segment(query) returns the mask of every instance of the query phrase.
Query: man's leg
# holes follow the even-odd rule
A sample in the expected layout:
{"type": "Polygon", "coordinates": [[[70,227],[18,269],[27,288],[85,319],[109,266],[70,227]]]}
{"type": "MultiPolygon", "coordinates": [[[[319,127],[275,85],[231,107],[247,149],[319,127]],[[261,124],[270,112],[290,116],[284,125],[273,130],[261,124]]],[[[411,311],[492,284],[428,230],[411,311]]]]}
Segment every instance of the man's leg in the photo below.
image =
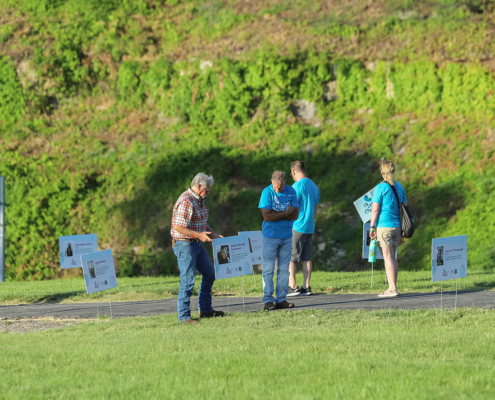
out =
{"type": "Polygon", "coordinates": [[[292,251],[289,269],[290,274],[289,279],[289,287],[293,289],[297,289],[296,278],[296,263],[299,259],[301,252],[301,246],[299,240],[301,234],[293,229],[292,231],[293,234],[292,239],[292,251]]]}
{"type": "Polygon", "coordinates": [[[311,252],[312,248],[312,234],[304,234],[304,240],[303,247],[301,253],[301,259],[303,267],[303,284],[302,288],[305,289],[309,288],[312,270],[311,252]]]}
{"type": "Polygon", "coordinates": [[[310,284],[311,275],[312,271],[312,261],[304,261],[302,262],[303,270],[303,288],[309,288],[310,284]]]}
{"type": "Polygon", "coordinates": [[[214,267],[202,243],[192,243],[198,247],[196,266],[197,270],[202,276],[202,280],[199,288],[198,301],[200,313],[205,314],[213,311],[212,304],[212,297],[211,292],[212,286],[215,280],[215,274],[214,267]]]}
{"type": "Polygon", "coordinates": [[[195,252],[192,251],[190,242],[182,241],[178,241],[174,247],[174,252],[177,257],[180,273],[180,286],[178,295],[177,308],[179,320],[184,321],[191,318],[190,305],[190,299],[195,283],[196,259],[195,252]]]}
{"type": "Polygon", "coordinates": [[[289,271],[290,275],[289,278],[289,287],[293,288],[291,289],[295,289],[297,288],[296,279],[295,280],[296,274],[296,263],[291,261],[289,267],[289,271]]]}
{"type": "MultiPolygon", "coordinates": [[[[263,268],[263,294],[264,292],[263,301],[265,304],[270,302],[274,303],[275,300],[273,296],[274,288],[273,278],[274,276],[275,262],[279,245],[280,239],[268,238],[263,237],[263,255],[264,259],[263,268]]],[[[280,261],[278,267],[280,270],[280,261]]]]}
{"type": "Polygon", "coordinates": [[[289,274],[289,267],[292,250],[292,239],[290,238],[288,239],[281,239],[281,244],[278,249],[278,265],[277,276],[276,299],[276,303],[280,303],[286,300],[288,290],[289,274]]]}

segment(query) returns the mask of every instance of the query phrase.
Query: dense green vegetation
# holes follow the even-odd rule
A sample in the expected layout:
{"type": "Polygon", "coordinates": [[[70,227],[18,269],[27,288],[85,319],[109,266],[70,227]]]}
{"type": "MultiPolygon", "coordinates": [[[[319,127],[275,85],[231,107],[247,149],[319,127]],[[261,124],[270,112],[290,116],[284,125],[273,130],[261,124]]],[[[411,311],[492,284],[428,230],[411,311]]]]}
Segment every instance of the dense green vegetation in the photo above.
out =
{"type": "Polygon", "coordinates": [[[431,238],[468,233],[470,270],[493,269],[495,259],[494,236],[495,84],[492,59],[494,29],[489,1],[357,1],[350,5],[335,1],[260,1],[98,0],[3,0],[0,12],[0,174],[7,176],[7,279],[32,280],[64,276],[58,270],[58,235],[98,233],[100,248],[113,248],[121,276],[176,273],[176,262],[170,247],[169,231],[172,205],[198,171],[214,175],[216,183],[208,200],[212,226],[225,236],[260,227],[259,196],[274,169],[287,170],[295,158],[307,162],[309,176],[319,185],[322,195],[315,239],[316,269],[351,270],[367,268],[360,255],[362,225],[351,203],[381,180],[377,169],[381,159],[392,159],[398,167],[397,179],[404,184],[418,227],[417,233],[399,248],[401,269],[429,270],[431,238]],[[311,102],[304,115],[299,100],[311,102]]]}
{"type": "Polygon", "coordinates": [[[137,398],[174,398],[206,399],[222,397],[240,399],[286,399],[288,394],[296,398],[369,399],[401,398],[406,399],[492,399],[495,393],[494,336],[494,312],[486,309],[458,309],[457,313],[434,310],[401,311],[393,310],[371,312],[363,311],[330,312],[316,311],[232,314],[222,319],[203,320],[197,326],[186,326],[173,315],[155,317],[108,320],[99,324],[88,322],[66,328],[35,333],[0,333],[4,347],[0,357],[0,390],[4,399],[76,398],[80,399],[137,398]]]}
{"type": "MultiPolygon", "coordinates": [[[[29,282],[5,282],[0,293],[0,304],[10,305],[47,302],[68,303],[106,301],[107,294],[103,292],[96,295],[87,295],[83,278],[49,280],[29,282]]],[[[315,271],[312,276],[311,285],[312,291],[316,294],[378,294],[389,286],[386,280],[382,261],[375,265],[373,277],[373,287],[371,287],[371,271],[343,272],[337,272],[315,271]]],[[[176,276],[159,277],[142,276],[138,277],[119,277],[118,287],[110,290],[111,302],[126,301],[160,300],[178,296],[180,278],[176,276]]],[[[215,281],[212,291],[214,296],[231,296],[242,297],[244,292],[245,297],[262,297],[262,275],[244,276],[244,286],[241,278],[233,278],[215,281]]],[[[397,283],[400,293],[425,293],[440,292],[441,287],[439,282],[431,282],[431,271],[401,271],[397,283]]],[[[470,273],[466,278],[457,281],[459,291],[479,291],[494,290],[495,284],[495,274],[491,271],[478,271],[470,273]]],[[[454,291],[456,287],[456,280],[443,281],[443,291],[454,291]]],[[[197,296],[201,277],[199,275],[192,295],[197,296]]],[[[299,284],[302,278],[302,274],[298,274],[296,278],[299,284]]]]}

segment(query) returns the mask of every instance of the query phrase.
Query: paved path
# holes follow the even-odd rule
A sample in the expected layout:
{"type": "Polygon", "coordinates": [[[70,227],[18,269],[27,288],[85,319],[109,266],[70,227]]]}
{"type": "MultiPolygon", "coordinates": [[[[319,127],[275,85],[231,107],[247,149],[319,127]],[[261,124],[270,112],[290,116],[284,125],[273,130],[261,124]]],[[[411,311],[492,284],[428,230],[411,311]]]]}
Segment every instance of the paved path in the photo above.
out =
{"type": "MultiPolygon", "coordinates": [[[[356,295],[352,294],[300,296],[289,298],[296,306],[293,310],[311,309],[340,310],[362,309],[366,310],[393,309],[441,308],[441,293],[407,293],[395,298],[379,298],[375,295],[365,294],[356,295]]],[[[0,319],[14,319],[47,317],[62,318],[95,318],[97,313],[97,303],[51,304],[45,304],[32,305],[0,306],[0,319]]],[[[114,317],[126,317],[145,316],[174,313],[176,312],[176,298],[159,301],[137,301],[112,303],[112,313],[114,317]]],[[[248,312],[260,310],[263,306],[262,299],[258,297],[246,297],[243,304],[242,298],[234,297],[213,297],[213,305],[215,309],[231,312],[248,312]]],[[[482,291],[484,292],[458,292],[457,301],[457,307],[476,307],[495,308],[495,292],[482,291]]],[[[443,308],[454,308],[455,292],[443,292],[443,308]]],[[[110,315],[109,303],[99,302],[98,307],[100,315],[110,315]]],[[[192,299],[192,309],[197,311],[197,297],[192,299]]]]}

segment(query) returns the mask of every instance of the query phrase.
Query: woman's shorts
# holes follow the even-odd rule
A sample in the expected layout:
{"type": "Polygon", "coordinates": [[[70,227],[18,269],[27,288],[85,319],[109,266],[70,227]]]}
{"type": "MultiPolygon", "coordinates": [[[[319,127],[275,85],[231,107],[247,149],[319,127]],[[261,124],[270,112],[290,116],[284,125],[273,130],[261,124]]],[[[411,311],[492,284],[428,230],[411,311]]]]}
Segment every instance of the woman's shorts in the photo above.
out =
{"type": "Polygon", "coordinates": [[[388,246],[398,247],[401,239],[401,227],[387,228],[382,228],[378,227],[377,230],[377,246],[380,247],[390,247],[388,246]]]}

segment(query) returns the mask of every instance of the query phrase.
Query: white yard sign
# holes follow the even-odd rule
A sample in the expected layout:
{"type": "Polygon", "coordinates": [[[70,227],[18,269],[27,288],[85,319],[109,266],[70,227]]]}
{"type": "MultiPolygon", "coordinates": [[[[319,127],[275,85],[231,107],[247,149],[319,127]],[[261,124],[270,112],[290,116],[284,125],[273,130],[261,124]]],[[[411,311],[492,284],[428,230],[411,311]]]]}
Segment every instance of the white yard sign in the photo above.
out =
{"type": "MultiPolygon", "coordinates": [[[[369,248],[371,239],[369,235],[370,231],[370,223],[368,222],[363,225],[363,232],[362,243],[363,241],[362,250],[362,258],[364,259],[368,259],[369,253],[369,248]]],[[[380,259],[383,260],[383,257],[380,250],[379,250],[377,246],[376,256],[376,260],[380,259]]],[[[395,257],[397,260],[397,250],[396,253],[395,257]]]]}
{"type": "Polygon", "coordinates": [[[213,252],[215,269],[216,279],[221,279],[252,274],[253,272],[248,236],[244,234],[236,236],[221,238],[213,240],[213,252]]]}
{"type": "Polygon", "coordinates": [[[84,254],[93,253],[98,251],[97,244],[97,234],[87,234],[85,235],[63,236],[59,238],[59,245],[61,269],[77,268],[81,268],[80,256],[84,254]]]}
{"type": "Polygon", "coordinates": [[[437,238],[432,240],[432,281],[441,281],[467,277],[467,235],[461,235],[463,236],[458,236],[442,238],[437,238]]]}
{"type": "Polygon", "coordinates": [[[117,287],[117,282],[112,250],[109,249],[93,253],[85,254],[80,256],[86,286],[87,294],[89,294],[117,287]]]}
{"type": "Polygon", "coordinates": [[[375,189],[373,188],[368,192],[360,198],[353,203],[355,206],[364,224],[371,220],[372,200],[373,194],[375,189]]]}
{"type": "Polygon", "coordinates": [[[262,231],[246,231],[244,232],[239,232],[239,235],[245,234],[248,238],[251,256],[251,261],[253,265],[263,265],[263,240],[262,231]]]}

